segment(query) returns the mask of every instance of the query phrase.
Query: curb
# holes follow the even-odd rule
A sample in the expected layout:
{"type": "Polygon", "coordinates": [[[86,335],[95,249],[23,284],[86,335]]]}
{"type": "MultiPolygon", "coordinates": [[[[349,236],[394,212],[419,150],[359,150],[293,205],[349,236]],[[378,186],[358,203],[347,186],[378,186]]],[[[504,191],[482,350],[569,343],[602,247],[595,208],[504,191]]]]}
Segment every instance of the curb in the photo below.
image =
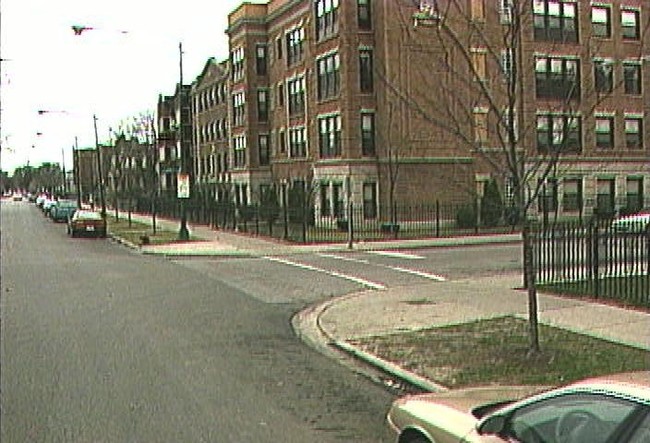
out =
{"type": "MultiPolygon", "coordinates": [[[[445,392],[448,388],[416,374],[399,366],[360,349],[342,340],[337,340],[322,327],[320,321],[321,315],[334,304],[348,298],[356,297],[359,293],[355,292],[326,300],[306,307],[292,316],[291,323],[295,334],[303,341],[325,354],[343,361],[339,353],[344,354],[350,358],[364,363],[383,373],[420,389],[431,392],[445,392]],[[340,353],[332,352],[332,348],[336,348],[340,353]]],[[[377,377],[368,376],[374,381],[380,384],[385,384],[383,380],[377,379],[377,377]]]]}
{"type": "Polygon", "coordinates": [[[427,391],[434,392],[444,392],[449,390],[449,388],[418,375],[410,371],[404,369],[398,365],[366,352],[344,341],[333,341],[332,345],[354,357],[376,368],[409,384],[427,391]]]}

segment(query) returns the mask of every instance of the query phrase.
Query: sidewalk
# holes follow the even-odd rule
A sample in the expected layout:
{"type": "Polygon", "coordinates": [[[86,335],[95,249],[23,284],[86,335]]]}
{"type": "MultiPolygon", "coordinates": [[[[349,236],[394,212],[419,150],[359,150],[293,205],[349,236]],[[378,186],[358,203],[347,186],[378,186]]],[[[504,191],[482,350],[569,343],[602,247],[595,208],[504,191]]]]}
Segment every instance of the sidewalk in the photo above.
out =
{"type": "MultiPolygon", "coordinates": [[[[426,389],[435,390],[442,388],[429,380],[424,380],[402,369],[352,347],[347,342],[359,337],[393,333],[471,321],[479,319],[510,315],[527,318],[528,312],[527,293],[521,289],[521,274],[502,275],[390,288],[382,291],[366,290],[331,299],[308,308],[297,314],[292,321],[296,334],[312,345],[331,354],[332,345],[426,389]]],[[[539,323],[549,325],[627,345],[650,350],[650,313],[576,299],[538,293],[539,323]]],[[[294,254],[330,250],[347,250],[347,244],[319,245],[297,245],[229,232],[212,230],[209,226],[189,226],[190,233],[203,241],[140,247],[143,253],[175,256],[204,255],[242,255],[255,256],[277,254],[294,254]]],[[[455,238],[359,243],[353,245],[353,250],[396,249],[519,241],[519,234],[455,238]]],[[[178,221],[158,220],[157,225],[163,229],[178,229],[178,221]]],[[[133,215],[132,219],[147,222],[147,217],[133,215]]]]}

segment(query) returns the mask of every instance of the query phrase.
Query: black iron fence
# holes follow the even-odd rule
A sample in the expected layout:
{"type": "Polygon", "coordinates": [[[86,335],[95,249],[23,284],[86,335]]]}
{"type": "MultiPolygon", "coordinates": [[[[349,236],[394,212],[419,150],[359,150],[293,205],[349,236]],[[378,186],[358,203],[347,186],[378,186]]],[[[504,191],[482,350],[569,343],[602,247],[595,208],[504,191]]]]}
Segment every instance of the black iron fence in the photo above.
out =
{"type": "Polygon", "coordinates": [[[559,223],[542,226],[535,226],[531,230],[536,278],[538,284],[551,286],[560,292],[617,300],[634,305],[650,307],[650,226],[646,223],[631,223],[619,225],[611,220],[601,220],[584,223],[559,223]]]}
{"type": "MultiPolygon", "coordinates": [[[[192,224],[202,224],[221,229],[233,230],[300,243],[327,243],[365,240],[408,239],[511,232],[515,229],[504,222],[482,223],[473,208],[462,205],[439,204],[424,206],[395,206],[391,213],[377,216],[368,216],[373,213],[364,207],[337,208],[337,215],[318,214],[311,206],[253,205],[237,206],[232,203],[221,203],[209,198],[196,197],[185,201],[185,208],[188,222],[192,224]]],[[[159,216],[179,219],[181,215],[181,207],[178,199],[158,197],[154,200],[147,198],[134,199],[132,203],[133,210],[142,213],[155,213],[159,216]]]]}

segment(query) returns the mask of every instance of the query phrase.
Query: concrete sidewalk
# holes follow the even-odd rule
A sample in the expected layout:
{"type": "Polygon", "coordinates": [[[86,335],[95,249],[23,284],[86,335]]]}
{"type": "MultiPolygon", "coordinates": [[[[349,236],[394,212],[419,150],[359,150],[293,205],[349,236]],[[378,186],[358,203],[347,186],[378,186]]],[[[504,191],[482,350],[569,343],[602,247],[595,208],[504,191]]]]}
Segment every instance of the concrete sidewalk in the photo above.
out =
{"type": "MultiPolygon", "coordinates": [[[[527,318],[528,314],[527,292],[520,289],[522,283],[521,274],[501,275],[389,288],[385,290],[366,290],[331,299],[303,310],[292,321],[297,334],[312,345],[330,353],[332,345],[426,389],[442,389],[431,380],[425,380],[352,347],[348,342],[358,337],[387,334],[471,321],[479,319],[510,315],[527,318]]],[[[540,323],[549,325],[627,345],[650,350],[650,313],[578,299],[561,297],[540,293],[538,299],[540,323]]],[[[298,245],[230,232],[214,230],[207,226],[189,226],[191,234],[202,241],[140,247],[142,253],[172,256],[209,255],[243,255],[254,256],[278,254],[294,254],[330,250],[347,250],[347,244],[309,245],[298,245]]],[[[353,250],[396,249],[520,241],[519,234],[503,235],[363,243],[354,243],[353,250]]],[[[159,219],[156,224],[162,229],[179,229],[178,221],[159,219]]],[[[150,223],[151,218],[133,214],[133,219],[150,223]]]]}

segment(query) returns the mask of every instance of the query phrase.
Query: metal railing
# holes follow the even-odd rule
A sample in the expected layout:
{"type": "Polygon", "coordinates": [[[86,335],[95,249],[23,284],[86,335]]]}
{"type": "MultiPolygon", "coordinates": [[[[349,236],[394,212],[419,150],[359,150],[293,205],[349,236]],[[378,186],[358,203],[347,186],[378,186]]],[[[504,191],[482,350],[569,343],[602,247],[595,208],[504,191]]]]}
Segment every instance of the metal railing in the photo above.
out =
{"type": "Polygon", "coordinates": [[[551,286],[561,292],[615,300],[639,306],[650,306],[650,225],[646,223],[631,223],[619,227],[610,219],[585,223],[573,222],[557,223],[544,226],[535,226],[530,230],[533,247],[535,276],[538,284],[551,286]]]}

